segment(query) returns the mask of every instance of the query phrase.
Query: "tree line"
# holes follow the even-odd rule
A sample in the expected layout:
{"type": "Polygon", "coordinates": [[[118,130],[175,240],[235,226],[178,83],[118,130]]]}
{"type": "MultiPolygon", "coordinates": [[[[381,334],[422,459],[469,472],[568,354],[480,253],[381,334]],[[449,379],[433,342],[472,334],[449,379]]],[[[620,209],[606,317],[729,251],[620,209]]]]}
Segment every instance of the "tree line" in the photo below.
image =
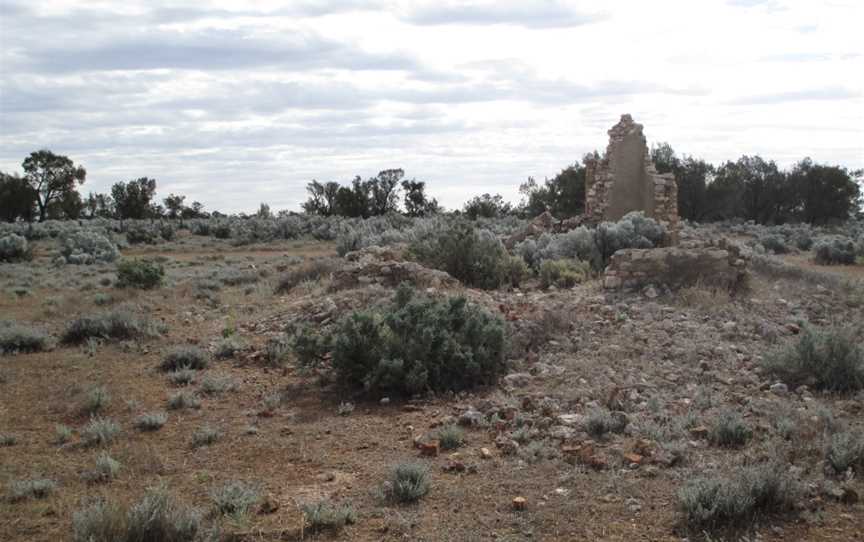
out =
{"type": "MultiPolygon", "coordinates": [[[[750,220],[762,224],[779,224],[791,222],[822,224],[861,215],[863,172],[834,165],[818,164],[806,157],[787,170],[781,170],[774,162],[758,156],[747,156],[715,166],[700,158],[677,154],[667,142],[652,147],[650,154],[659,173],[673,173],[678,183],[678,210],[682,219],[700,222],[734,219],[750,220]]],[[[187,206],[185,196],[172,194],[155,203],[156,180],[147,177],[115,183],[108,194],[90,193],[83,199],[77,189],[86,180],[86,170],[67,157],[41,150],[32,152],[22,163],[24,175],[0,173],[0,221],[94,218],[140,219],[151,218],[198,218],[210,216],[197,201],[187,206]]],[[[387,169],[364,181],[359,175],[348,183],[311,181],[307,185],[308,198],[301,206],[306,213],[325,216],[368,217],[400,212],[412,217],[427,216],[442,211],[437,200],[426,195],[426,182],[406,178],[403,169],[387,169]]],[[[460,212],[473,219],[512,215],[532,218],[547,210],[560,219],[575,216],[584,212],[586,164],[589,159],[599,159],[596,151],[540,183],[531,177],[519,187],[522,200],[515,206],[498,194],[483,194],[467,201],[460,212]]],[[[270,216],[269,208],[262,204],[257,216],[270,216]]]]}
{"type": "Polygon", "coordinates": [[[203,210],[203,205],[196,201],[189,205],[185,203],[186,196],[171,194],[162,200],[162,205],[155,201],[156,180],[146,177],[128,181],[114,183],[109,194],[90,193],[83,199],[77,188],[86,181],[86,170],[65,156],[55,154],[48,150],[39,150],[31,153],[22,164],[24,175],[0,173],[0,220],[10,222],[55,219],[104,218],[129,219],[166,218],[202,218],[210,215],[203,210]]]}

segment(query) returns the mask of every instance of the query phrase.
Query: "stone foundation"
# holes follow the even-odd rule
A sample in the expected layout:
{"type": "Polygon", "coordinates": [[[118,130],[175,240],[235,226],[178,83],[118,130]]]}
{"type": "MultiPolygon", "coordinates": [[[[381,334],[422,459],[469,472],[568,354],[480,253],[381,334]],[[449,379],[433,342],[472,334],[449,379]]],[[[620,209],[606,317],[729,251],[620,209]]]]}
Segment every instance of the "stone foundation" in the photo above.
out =
{"type": "Polygon", "coordinates": [[[672,173],[659,174],[651,160],[642,125],[634,122],[630,115],[624,114],[618,123],[609,130],[609,143],[602,159],[589,160],[586,164],[586,184],[585,223],[595,224],[605,221],[617,221],[631,211],[642,211],[665,227],[669,235],[668,244],[676,244],[679,225],[677,202],[677,184],[672,173]]]}
{"type": "Polygon", "coordinates": [[[640,289],[649,285],[667,287],[673,290],[697,284],[736,291],[744,285],[747,277],[747,263],[735,246],[722,242],[716,246],[710,246],[702,248],[682,248],[672,247],[649,249],[627,249],[617,251],[611,258],[610,263],[604,273],[604,288],[611,290],[631,290],[640,289]]]}

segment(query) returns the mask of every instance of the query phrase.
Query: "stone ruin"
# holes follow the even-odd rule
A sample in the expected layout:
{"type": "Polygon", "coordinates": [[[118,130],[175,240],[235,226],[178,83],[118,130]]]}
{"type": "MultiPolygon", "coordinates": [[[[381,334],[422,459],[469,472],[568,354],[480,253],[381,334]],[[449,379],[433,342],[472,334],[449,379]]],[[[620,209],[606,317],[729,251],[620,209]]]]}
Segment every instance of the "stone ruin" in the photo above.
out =
{"type": "Polygon", "coordinates": [[[589,160],[586,164],[586,193],[584,223],[597,224],[603,221],[617,221],[631,211],[642,211],[665,227],[669,236],[669,244],[676,244],[679,220],[677,205],[677,184],[672,173],[659,174],[651,160],[642,125],[634,122],[630,114],[624,114],[618,123],[608,131],[610,140],[603,158],[589,160]]]}

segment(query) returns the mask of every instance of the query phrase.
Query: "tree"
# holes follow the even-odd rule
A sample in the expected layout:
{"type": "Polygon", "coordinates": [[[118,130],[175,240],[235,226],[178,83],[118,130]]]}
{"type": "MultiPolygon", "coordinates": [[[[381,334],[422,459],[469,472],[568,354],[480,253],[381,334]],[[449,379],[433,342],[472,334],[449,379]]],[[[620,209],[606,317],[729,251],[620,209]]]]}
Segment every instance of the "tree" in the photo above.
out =
{"type": "Polygon", "coordinates": [[[44,221],[47,215],[50,204],[64,197],[70,192],[75,192],[76,185],[84,183],[86,176],[86,170],[80,166],[75,166],[72,160],[65,156],[55,154],[47,149],[32,152],[22,163],[25,174],[24,178],[35,191],[40,221],[44,221]]]}
{"type": "Polygon", "coordinates": [[[534,178],[529,177],[527,182],[520,185],[519,191],[527,198],[522,203],[522,214],[531,217],[537,216],[547,210],[557,217],[564,218],[575,216],[584,212],[585,194],[585,167],[577,163],[564,169],[551,179],[547,178],[542,186],[538,184],[534,178]]]}
{"type": "Polygon", "coordinates": [[[369,179],[368,183],[369,189],[369,214],[373,216],[382,215],[392,211],[396,211],[398,206],[398,193],[399,183],[404,176],[404,171],[401,169],[390,169],[379,172],[375,178],[369,179]]]}
{"type": "Polygon", "coordinates": [[[438,203],[436,199],[428,199],[425,193],[425,182],[412,180],[403,180],[401,185],[404,191],[404,203],[406,214],[412,217],[419,217],[426,216],[437,213],[439,209],[438,203]]]}
{"type": "Polygon", "coordinates": [[[473,220],[479,217],[488,218],[493,218],[506,215],[512,211],[512,207],[509,202],[505,202],[500,194],[492,195],[486,193],[481,196],[477,196],[467,202],[464,206],[464,213],[473,220]]]}
{"type": "MultiPolygon", "coordinates": [[[[204,205],[198,201],[194,201],[190,207],[184,207],[182,211],[182,218],[186,219],[197,218],[206,218],[210,215],[203,210],[204,205]]],[[[214,211],[214,215],[216,214],[214,211]]]]}
{"type": "Polygon", "coordinates": [[[19,219],[32,221],[36,205],[37,194],[35,190],[26,179],[20,177],[16,174],[11,175],[0,172],[0,220],[8,222],[14,222],[19,219]]]}
{"type": "Polygon", "coordinates": [[[110,195],[90,192],[84,203],[84,209],[87,218],[110,218],[114,216],[114,204],[110,195]]]}
{"type": "MultiPolygon", "coordinates": [[[[308,183],[306,187],[309,197],[302,205],[303,210],[307,213],[328,216],[331,214],[325,201],[325,186],[314,179],[308,183]]],[[[338,183],[337,188],[338,191],[338,183]]]]}
{"type": "Polygon", "coordinates": [[[120,182],[115,183],[112,187],[112,193],[118,218],[123,219],[142,219],[152,215],[157,209],[151,208],[151,201],[156,189],[156,180],[145,177],[135,180],[129,181],[128,183],[120,182]]]}
{"type": "Polygon", "coordinates": [[[273,217],[270,207],[267,203],[262,202],[259,207],[259,209],[256,214],[256,218],[263,219],[272,219],[273,217]]]}
{"type": "Polygon", "coordinates": [[[174,219],[182,217],[185,206],[185,200],[186,196],[171,194],[162,200],[167,211],[168,218],[174,219]]]}
{"type": "Polygon", "coordinates": [[[81,215],[84,209],[85,205],[81,198],[80,193],[74,190],[66,192],[59,198],[50,203],[47,210],[47,217],[53,220],[61,220],[65,219],[74,220],[78,219],[81,215]]]}
{"type": "Polygon", "coordinates": [[[833,220],[846,220],[858,211],[861,195],[861,190],[855,178],[857,172],[850,172],[843,167],[814,164],[811,159],[805,158],[795,165],[789,175],[789,189],[792,194],[793,205],[791,210],[795,217],[809,223],[824,224],[833,220]]]}

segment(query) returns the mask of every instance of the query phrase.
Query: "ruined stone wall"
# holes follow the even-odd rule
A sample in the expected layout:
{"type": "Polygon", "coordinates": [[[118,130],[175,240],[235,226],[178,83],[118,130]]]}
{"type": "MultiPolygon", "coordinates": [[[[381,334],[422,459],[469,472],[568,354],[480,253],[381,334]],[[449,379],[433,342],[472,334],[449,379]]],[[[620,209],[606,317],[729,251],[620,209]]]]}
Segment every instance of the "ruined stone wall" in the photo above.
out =
{"type": "Polygon", "coordinates": [[[679,224],[677,205],[677,186],[673,174],[659,174],[651,160],[642,125],[634,122],[630,115],[626,114],[608,132],[610,139],[603,159],[589,161],[586,166],[586,187],[585,222],[594,224],[604,221],[617,221],[631,211],[641,211],[665,226],[669,234],[670,245],[676,243],[679,224]]]}
{"type": "Polygon", "coordinates": [[[686,248],[670,247],[650,249],[627,249],[617,251],[611,258],[610,263],[604,272],[604,288],[614,290],[622,289],[627,290],[637,289],[650,285],[668,287],[672,290],[696,284],[724,288],[735,291],[745,284],[747,273],[747,263],[735,246],[724,242],[714,246],[698,248],[686,248]]]}

